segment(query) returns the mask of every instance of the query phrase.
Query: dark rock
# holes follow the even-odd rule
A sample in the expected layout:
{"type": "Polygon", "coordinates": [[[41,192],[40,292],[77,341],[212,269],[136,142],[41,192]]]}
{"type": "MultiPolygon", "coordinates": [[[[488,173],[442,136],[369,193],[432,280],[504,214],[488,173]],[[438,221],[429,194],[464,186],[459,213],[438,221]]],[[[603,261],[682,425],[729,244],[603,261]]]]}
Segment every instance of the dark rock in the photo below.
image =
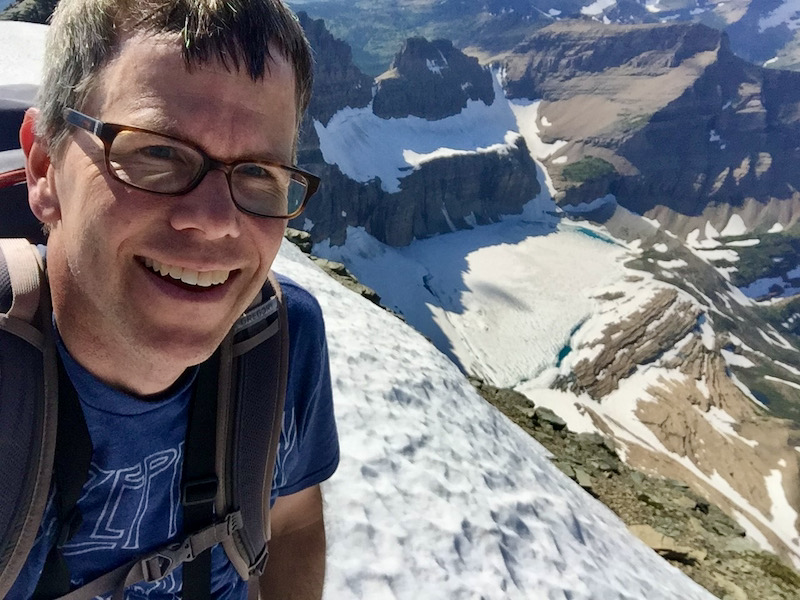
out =
{"type": "Polygon", "coordinates": [[[437,40],[430,42],[423,38],[408,38],[403,48],[396,56],[389,70],[377,79],[377,88],[373,102],[373,112],[381,118],[398,118],[412,115],[431,120],[436,120],[457,114],[466,106],[468,100],[479,100],[490,106],[494,100],[494,92],[490,71],[480,66],[476,58],[466,56],[458,50],[447,40],[437,40]]]}
{"type": "Polygon", "coordinates": [[[472,227],[471,223],[484,224],[495,222],[503,215],[520,213],[524,205],[540,192],[535,165],[523,138],[519,137],[514,145],[505,153],[477,153],[430,160],[401,180],[400,191],[391,194],[382,189],[379,180],[363,184],[348,178],[335,166],[320,162],[303,163],[303,167],[322,177],[323,184],[303,214],[292,222],[293,227],[303,228],[307,218],[314,226],[309,230],[315,243],[327,239],[336,246],[345,242],[347,226],[361,226],[380,241],[395,246],[406,246],[413,240],[472,227]]]}
{"type": "Polygon", "coordinates": [[[575,475],[574,480],[585,490],[591,494],[595,496],[595,492],[593,488],[593,479],[587,472],[580,468],[574,468],[575,475]]]}
{"type": "MultiPolygon", "coordinates": [[[[540,192],[536,166],[522,137],[507,152],[461,155],[429,161],[402,179],[399,192],[389,193],[383,189],[378,179],[365,183],[355,181],[343,174],[336,165],[325,164],[313,121],[326,123],[334,113],[346,107],[365,107],[373,97],[367,77],[353,64],[349,47],[326,31],[322,21],[310,19],[301,13],[300,17],[317,58],[316,75],[311,106],[302,124],[298,150],[298,164],[322,178],[322,185],[303,214],[290,223],[294,227],[310,231],[313,243],[328,240],[336,246],[344,243],[348,226],[364,227],[366,231],[384,243],[397,246],[407,245],[414,239],[471,227],[471,223],[484,224],[495,222],[503,215],[520,213],[523,206],[540,192]]],[[[430,47],[442,49],[453,75],[460,74],[458,92],[464,103],[469,98],[491,102],[494,97],[490,73],[445,42],[437,42],[435,46],[425,42],[430,47]],[[467,80],[472,82],[472,87],[460,88],[467,80]]],[[[412,73],[415,69],[404,58],[399,62],[402,72],[412,73]]],[[[430,96],[432,88],[426,84],[422,89],[430,96]]],[[[427,69],[427,63],[424,70],[432,77],[440,77],[427,69]]],[[[439,103],[440,99],[431,95],[432,102],[439,103]]],[[[441,80],[450,81],[449,74],[441,80]]]]}
{"type": "Polygon", "coordinates": [[[291,228],[287,228],[284,235],[287,239],[297,246],[300,250],[307,254],[310,254],[312,247],[311,235],[304,231],[291,228]]]}
{"type": "Polygon", "coordinates": [[[541,423],[546,423],[551,426],[553,430],[558,431],[562,430],[566,428],[566,422],[551,410],[544,407],[536,407],[534,414],[534,418],[541,423]]]}
{"type": "Polygon", "coordinates": [[[350,46],[345,42],[335,38],[326,28],[323,20],[313,20],[304,12],[298,12],[298,18],[314,51],[315,64],[313,93],[308,111],[309,117],[326,125],[335,112],[346,107],[360,108],[367,106],[372,98],[372,78],[361,72],[352,61],[352,52],[350,46]]]}

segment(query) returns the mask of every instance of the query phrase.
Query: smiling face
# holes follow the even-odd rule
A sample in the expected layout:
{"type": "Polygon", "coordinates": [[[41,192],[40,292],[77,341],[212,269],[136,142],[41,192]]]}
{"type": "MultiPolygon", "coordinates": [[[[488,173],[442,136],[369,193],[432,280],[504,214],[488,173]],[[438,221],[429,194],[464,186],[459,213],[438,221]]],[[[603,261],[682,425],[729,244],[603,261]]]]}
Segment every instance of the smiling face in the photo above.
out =
{"type": "MultiPolygon", "coordinates": [[[[184,196],[164,197],[127,187],[106,174],[101,141],[89,133],[73,127],[68,145],[31,189],[31,206],[37,216],[52,227],[48,243],[48,266],[56,321],[67,348],[80,363],[109,384],[142,394],[156,393],[171,385],[187,367],[207,359],[261,288],[281,243],[286,220],[254,217],[240,212],[232,202],[224,172],[211,170],[198,187],[184,196]]],[[[295,84],[291,67],[276,53],[264,80],[253,82],[246,73],[229,72],[217,62],[187,70],[177,41],[132,35],[122,46],[119,55],[103,70],[83,112],[104,121],[149,129],[189,140],[220,161],[231,162],[243,157],[256,157],[291,164],[296,131],[295,84]]]]}

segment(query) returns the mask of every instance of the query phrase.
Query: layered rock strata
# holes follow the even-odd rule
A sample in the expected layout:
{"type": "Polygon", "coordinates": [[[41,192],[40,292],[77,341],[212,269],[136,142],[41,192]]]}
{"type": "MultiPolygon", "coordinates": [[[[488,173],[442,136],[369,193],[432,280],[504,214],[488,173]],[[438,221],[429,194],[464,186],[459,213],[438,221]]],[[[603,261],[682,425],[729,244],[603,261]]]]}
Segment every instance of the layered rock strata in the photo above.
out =
{"type": "Polygon", "coordinates": [[[749,229],[768,228],[778,222],[790,228],[800,217],[800,73],[765,69],[747,63],[731,53],[726,35],[704,26],[686,24],[618,26],[580,21],[563,21],[538,31],[505,59],[508,93],[516,97],[543,98],[540,112],[548,126],[542,128],[546,139],[568,142],[546,162],[563,204],[577,204],[613,193],[624,207],[668,223],[673,232],[685,234],[708,221],[722,229],[732,214],[739,214],[749,229]],[[598,158],[611,168],[599,168],[598,158]]]}

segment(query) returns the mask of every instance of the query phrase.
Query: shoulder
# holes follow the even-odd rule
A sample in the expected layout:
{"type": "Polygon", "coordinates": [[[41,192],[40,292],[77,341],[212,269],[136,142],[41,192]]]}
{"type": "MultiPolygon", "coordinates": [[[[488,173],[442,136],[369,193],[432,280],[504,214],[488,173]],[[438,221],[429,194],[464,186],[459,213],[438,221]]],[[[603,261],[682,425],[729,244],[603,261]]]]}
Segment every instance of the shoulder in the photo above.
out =
{"type": "Polygon", "coordinates": [[[322,310],[316,298],[306,289],[288,277],[276,273],[276,278],[281,287],[290,327],[293,333],[301,331],[305,334],[310,334],[316,331],[320,335],[324,335],[324,326],[322,310]]]}

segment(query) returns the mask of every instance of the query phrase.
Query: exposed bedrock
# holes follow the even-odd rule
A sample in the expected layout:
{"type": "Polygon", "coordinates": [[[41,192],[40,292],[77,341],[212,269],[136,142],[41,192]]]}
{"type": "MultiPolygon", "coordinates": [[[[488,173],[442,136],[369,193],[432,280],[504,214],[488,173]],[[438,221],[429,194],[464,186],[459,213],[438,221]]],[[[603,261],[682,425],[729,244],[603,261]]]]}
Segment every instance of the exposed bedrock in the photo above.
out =
{"type": "Polygon", "coordinates": [[[524,205],[540,192],[536,169],[522,137],[505,152],[495,152],[464,154],[428,161],[402,179],[399,192],[389,193],[383,190],[378,179],[365,184],[357,182],[342,174],[338,167],[320,162],[308,166],[311,170],[322,175],[324,184],[303,216],[297,220],[300,226],[309,230],[315,243],[328,238],[334,244],[343,244],[348,226],[361,226],[380,241],[395,246],[408,245],[412,240],[497,221],[502,214],[520,214],[524,205]],[[303,227],[306,218],[314,225],[309,228],[303,227]]]}
{"type": "Polygon", "coordinates": [[[476,58],[467,56],[458,50],[447,40],[430,41],[419,37],[408,39],[402,49],[396,56],[389,70],[377,79],[377,86],[373,104],[373,113],[382,118],[395,118],[413,116],[435,120],[458,114],[467,104],[467,100],[482,101],[489,105],[495,100],[490,71],[480,66],[476,58]]]}
{"type": "MultiPolygon", "coordinates": [[[[714,206],[742,207],[756,201],[774,223],[777,218],[785,227],[794,224],[800,211],[800,73],[766,69],[748,63],[731,53],[726,35],[705,26],[685,24],[620,26],[566,20],[537,32],[505,59],[508,94],[517,97],[543,98],[540,112],[550,124],[545,131],[546,141],[564,140],[568,143],[551,157],[548,166],[562,203],[575,204],[613,193],[623,206],[641,214],[667,209],[690,218],[705,214],[714,206]],[[607,163],[582,163],[588,156],[607,163]]],[[[760,226],[760,215],[743,212],[748,227],[760,226]]],[[[729,217],[730,211],[714,209],[711,213],[729,217]]]]}

